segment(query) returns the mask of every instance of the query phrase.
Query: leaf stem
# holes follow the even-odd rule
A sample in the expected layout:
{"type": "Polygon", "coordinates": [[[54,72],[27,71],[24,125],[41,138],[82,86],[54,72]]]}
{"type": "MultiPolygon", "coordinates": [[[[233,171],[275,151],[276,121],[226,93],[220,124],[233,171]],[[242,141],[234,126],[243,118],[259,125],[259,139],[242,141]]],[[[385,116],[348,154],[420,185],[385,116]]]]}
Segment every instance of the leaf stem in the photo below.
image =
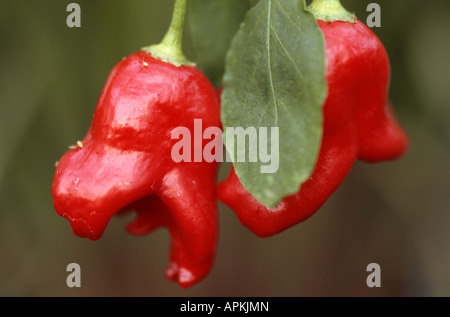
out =
{"type": "Polygon", "coordinates": [[[176,0],[171,23],[169,28],[161,43],[156,45],[145,47],[142,49],[148,52],[154,57],[168,62],[176,66],[187,65],[195,65],[187,59],[184,55],[182,47],[182,42],[184,29],[186,10],[186,0],[176,0]]]}
{"type": "Polygon", "coordinates": [[[307,9],[315,15],[316,19],[321,20],[328,22],[343,21],[345,22],[356,23],[355,19],[356,19],[355,15],[347,11],[342,5],[339,0],[313,0],[312,4],[307,9]]]}

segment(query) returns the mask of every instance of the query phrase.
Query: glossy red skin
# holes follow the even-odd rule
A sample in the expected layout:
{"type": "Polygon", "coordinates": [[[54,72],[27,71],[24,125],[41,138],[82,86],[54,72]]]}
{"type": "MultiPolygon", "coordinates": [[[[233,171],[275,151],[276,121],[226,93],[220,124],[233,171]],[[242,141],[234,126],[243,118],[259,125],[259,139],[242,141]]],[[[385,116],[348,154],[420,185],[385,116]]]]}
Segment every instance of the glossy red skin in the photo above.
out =
{"type": "Polygon", "coordinates": [[[372,163],[396,159],[404,154],[408,146],[408,137],[395,119],[390,105],[387,101],[390,73],[390,66],[387,54],[382,44],[373,32],[358,20],[355,24],[344,22],[329,22],[317,21],[325,37],[327,66],[326,75],[329,91],[323,110],[323,131],[321,147],[316,165],[310,178],[302,185],[296,194],[286,197],[274,209],[269,209],[251,196],[241,184],[233,169],[226,180],[220,183],[217,190],[220,200],[234,210],[241,222],[258,236],[265,237],[274,235],[309,218],[319,209],[338,187],[347,175],[357,159],[372,163]]]}
{"type": "Polygon", "coordinates": [[[90,128],[80,147],[70,150],[59,160],[52,187],[55,208],[58,214],[69,219],[75,235],[95,240],[100,238],[112,216],[120,211],[137,210],[137,218],[126,227],[130,233],[138,235],[147,234],[160,227],[166,227],[171,235],[170,263],[165,275],[170,279],[176,281],[183,287],[192,286],[207,275],[214,263],[218,233],[217,196],[214,191],[218,164],[202,162],[196,163],[175,163],[171,157],[172,146],[180,140],[171,140],[171,131],[178,126],[187,127],[194,136],[194,119],[202,119],[203,129],[214,126],[220,127],[220,107],[218,94],[205,76],[196,68],[188,66],[178,67],[152,57],[142,50],[127,57],[117,64],[111,72],[99,99],[90,128]]]}

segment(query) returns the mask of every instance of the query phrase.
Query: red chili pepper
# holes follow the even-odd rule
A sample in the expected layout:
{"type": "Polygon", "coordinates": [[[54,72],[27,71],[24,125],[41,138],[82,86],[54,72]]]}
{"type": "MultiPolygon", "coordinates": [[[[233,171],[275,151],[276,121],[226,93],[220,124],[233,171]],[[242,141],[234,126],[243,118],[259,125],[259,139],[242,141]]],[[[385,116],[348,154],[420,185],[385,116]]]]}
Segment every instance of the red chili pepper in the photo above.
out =
{"type": "Polygon", "coordinates": [[[357,159],[369,162],[377,162],[399,158],[407,150],[408,138],[395,119],[391,107],[387,102],[388,89],[390,77],[390,67],[387,54],[381,42],[371,30],[358,20],[354,23],[338,21],[330,23],[318,20],[318,24],[325,36],[327,69],[326,76],[329,88],[327,99],[323,107],[323,132],[321,148],[315,168],[310,178],[302,185],[296,194],[286,197],[274,208],[270,209],[259,202],[247,192],[232,169],[227,179],[218,185],[218,195],[220,200],[234,210],[241,222],[256,234],[264,237],[276,234],[308,218],[316,212],[343,181],[357,159]]]}
{"type": "Polygon", "coordinates": [[[194,119],[203,119],[203,127],[220,127],[219,99],[215,89],[198,69],[188,66],[177,67],[152,57],[147,52],[141,51],[122,60],[112,71],[100,97],[88,134],[76,149],[72,149],[62,157],[58,164],[52,188],[55,210],[69,220],[75,234],[95,240],[101,237],[111,217],[120,210],[137,210],[137,217],[127,228],[129,232],[138,235],[146,234],[162,226],[167,227],[172,237],[170,264],[166,274],[168,278],[179,281],[181,286],[187,287],[198,281],[208,273],[214,260],[218,231],[218,222],[215,189],[217,163],[198,162],[176,163],[171,159],[171,150],[176,140],[171,140],[171,131],[180,125],[194,132],[194,119]]]}
{"type": "MultiPolygon", "coordinates": [[[[207,275],[213,265],[218,237],[218,219],[215,186],[218,162],[174,162],[171,156],[172,147],[179,140],[172,140],[172,131],[178,127],[186,127],[194,135],[194,119],[202,119],[202,132],[209,127],[221,127],[219,97],[218,93],[201,71],[192,66],[177,66],[153,57],[146,51],[140,51],[127,57],[117,64],[111,72],[99,99],[89,131],[84,139],[62,157],[58,163],[52,189],[55,208],[58,214],[69,219],[75,235],[95,240],[100,238],[112,216],[119,212],[135,210],[138,216],[126,227],[129,232],[136,235],[147,234],[160,227],[167,227],[171,236],[170,264],[166,272],[166,277],[177,282],[183,287],[189,287],[207,275]]],[[[180,0],[177,4],[185,5],[180,0]]]]}

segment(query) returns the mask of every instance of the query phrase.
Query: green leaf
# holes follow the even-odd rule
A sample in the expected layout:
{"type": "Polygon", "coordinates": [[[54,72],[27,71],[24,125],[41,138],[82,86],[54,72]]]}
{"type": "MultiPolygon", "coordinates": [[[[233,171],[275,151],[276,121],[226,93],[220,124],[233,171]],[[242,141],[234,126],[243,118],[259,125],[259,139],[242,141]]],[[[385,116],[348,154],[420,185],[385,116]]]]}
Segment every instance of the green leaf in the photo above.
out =
{"type": "MultiPolygon", "coordinates": [[[[269,164],[261,161],[258,155],[258,162],[249,162],[249,156],[242,162],[238,162],[236,152],[233,156],[233,143],[237,142],[234,137],[228,137],[224,132],[224,140],[228,153],[234,160],[234,168],[243,186],[260,202],[271,208],[285,197],[298,191],[300,185],[310,177],[316,162],[320,147],[322,132],[322,106],[327,95],[325,49],[324,37],[313,15],[305,9],[305,0],[260,0],[247,14],[244,24],[234,38],[226,60],[226,69],[224,77],[224,90],[222,96],[222,121],[225,131],[230,127],[256,127],[279,128],[279,165],[276,173],[261,173],[261,167],[269,164]]],[[[246,142],[244,153],[249,153],[249,142],[246,142]]],[[[269,137],[267,148],[270,152],[272,144],[269,137]]]]}
{"type": "Polygon", "coordinates": [[[206,75],[217,88],[222,82],[222,77],[224,72],[225,56],[229,48],[231,41],[238,30],[241,23],[250,7],[250,2],[247,0],[188,0],[188,20],[195,60],[198,66],[206,75]]]}

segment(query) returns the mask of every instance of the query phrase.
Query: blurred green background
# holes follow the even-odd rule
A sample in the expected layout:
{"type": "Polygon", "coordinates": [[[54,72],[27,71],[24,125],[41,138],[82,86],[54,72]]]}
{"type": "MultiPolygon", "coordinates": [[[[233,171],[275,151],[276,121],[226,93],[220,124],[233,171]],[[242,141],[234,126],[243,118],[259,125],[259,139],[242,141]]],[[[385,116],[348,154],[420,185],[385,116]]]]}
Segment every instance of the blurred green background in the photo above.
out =
{"type": "MultiPolygon", "coordinates": [[[[382,10],[382,27],[373,29],[385,44],[392,64],[391,98],[399,118],[411,136],[411,147],[407,155],[399,161],[373,165],[357,163],[342,185],[320,211],[307,221],[271,238],[258,238],[240,224],[231,210],[220,204],[220,237],[216,263],[208,277],[196,286],[186,290],[164,279],[164,271],[168,260],[169,236],[166,230],[160,230],[146,237],[132,237],[122,228],[129,219],[113,218],[103,237],[95,242],[75,237],[67,220],[59,217],[53,209],[50,191],[55,163],[71,144],[83,137],[88,128],[97,99],[110,70],[121,58],[147,45],[160,41],[169,25],[173,1],[161,0],[80,0],[82,27],[71,29],[66,26],[66,6],[73,1],[53,0],[0,0],[0,296],[450,296],[450,47],[450,2],[446,0],[379,0],[382,10]],[[73,289],[66,286],[66,266],[73,261],[81,265],[82,287],[73,289]],[[367,265],[373,262],[381,265],[382,288],[373,289],[366,287],[367,265]]],[[[368,15],[366,8],[371,1],[343,0],[343,4],[365,22],[368,15]]],[[[187,31],[184,50],[195,61],[187,31]]],[[[229,166],[223,165],[219,178],[225,178],[229,166]]]]}

